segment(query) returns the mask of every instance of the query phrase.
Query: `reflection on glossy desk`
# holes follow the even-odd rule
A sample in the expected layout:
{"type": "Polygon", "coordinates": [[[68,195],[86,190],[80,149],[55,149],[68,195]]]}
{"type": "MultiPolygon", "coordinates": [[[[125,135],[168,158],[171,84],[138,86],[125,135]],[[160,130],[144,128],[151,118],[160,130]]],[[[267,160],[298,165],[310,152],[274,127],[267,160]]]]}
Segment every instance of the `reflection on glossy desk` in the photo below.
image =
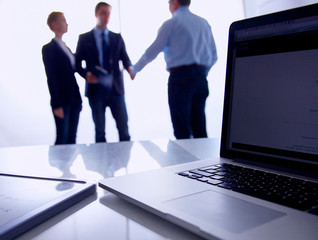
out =
{"type": "MultiPolygon", "coordinates": [[[[174,141],[165,139],[160,140],[113,143],[103,143],[87,145],[41,146],[5,148],[0,148],[0,172],[2,173],[32,176],[87,180],[92,182],[96,182],[104,178],[128,174],[183,163],[187,163],[201,159],[214,158],[219,155],[219,141],[215,139],[199,139],[174,141]]],[[[20,237],[20,239],[126,239],[200,239],[200,238],[133,205],[99,188],[98,192],[33,229],[20,237]]]]}

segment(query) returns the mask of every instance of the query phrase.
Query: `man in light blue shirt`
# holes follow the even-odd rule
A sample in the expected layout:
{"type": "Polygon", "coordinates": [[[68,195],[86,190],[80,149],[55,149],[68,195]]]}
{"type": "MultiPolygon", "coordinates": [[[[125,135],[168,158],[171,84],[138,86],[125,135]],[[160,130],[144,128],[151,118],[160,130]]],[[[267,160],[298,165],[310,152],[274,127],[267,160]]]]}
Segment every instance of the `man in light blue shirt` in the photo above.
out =
{"type": "Polygon", "coordinates": [[[155,40],[139,60],[133,67],[131,74],[132,78],[148,64],[157,57],[160,52],[164,53],[167,69],[170,73],[168,84],[168,95],[171,118],[174,130],[174,136],[178,139],[207,137],[205,113],[205,103],[209,93],[207,80],[206,78],[211,68],[217,61],[217,55],[216,48],[210,25],[206,20],[190,12],[189,7],[191,0],[169,0],[169,10],[173,14],[172,18],[163,23],[155,40]]]}

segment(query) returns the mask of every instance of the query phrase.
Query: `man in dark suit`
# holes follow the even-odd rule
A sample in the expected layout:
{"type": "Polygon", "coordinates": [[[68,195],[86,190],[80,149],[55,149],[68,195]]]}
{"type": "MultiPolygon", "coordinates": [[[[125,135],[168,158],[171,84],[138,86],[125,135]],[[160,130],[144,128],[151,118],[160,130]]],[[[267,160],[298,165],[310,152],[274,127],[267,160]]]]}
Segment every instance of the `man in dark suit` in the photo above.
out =
{"type": "Polygon", "coordinates": [[[75,71],[75,58],[71,51],[62,40],[63,34],[67,32],[68,25],[62,12],[52,12],[49,16],[47,22],[50,28],[55,34],[55,38],[49,43],[43,46],[42,51],[43,60],[47,77],[48,86],[51,97],[51,104],[56,126],[56,139],[55,144],[74,144],[76,141],[76,136],[80,112],[82,108],[82,101],[78,86],[74,75],[75,71]]]}
{"type": "Polygon", "coordinates": [[[86,89],[85,93],[89,100],[89,103],[92,110],[92,115],[95,126],[95,138],[96,142],[106,142],[105,131],[105,113],[106,107],[109,107],[116,122],[120,141],[129,141],[130,137],[128,129],[128,117],[124,95],[124,89],[123,74],[118,61],[122,61],[124,67],[130,74],[131,66],[131,62],[126,51],[125,44],[121,35],[108,30],[107,26],[109,21],[111,10],[111,6],[105,2],[101,2],[96,5],[95,14],[97,21],[96,27],[92,30],[79,36],[76,54],[76,64],[79,74],[86,79],[86,89]],[[83,69],[82,62],[85,61],[86,66],[83,69]]]}

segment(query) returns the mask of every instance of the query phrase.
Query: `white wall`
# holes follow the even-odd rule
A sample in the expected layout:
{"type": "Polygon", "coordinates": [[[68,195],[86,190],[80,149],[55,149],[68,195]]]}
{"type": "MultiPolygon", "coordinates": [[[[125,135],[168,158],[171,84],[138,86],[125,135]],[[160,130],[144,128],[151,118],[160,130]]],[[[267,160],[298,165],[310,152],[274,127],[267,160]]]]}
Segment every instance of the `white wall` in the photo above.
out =
{"type": "Polygon", "coordinates": [[[246,17],[252,17],[256,16],[270,13],[284,10],[298,7],[315,3],[318,3],[318,1],[316,0],[244,0],[245,3],[246,17]]]}
{"type": "MultiPolygon", "coordinates": [[[[36,0],[22,1],[0,0],[0,27],[1,31],[0,50],[0,67],[1,71],[0,84],[0,147],[8,146],[53,144],[55,136],[55,127],[49,103],[49,95],[46,83],[46,78],[42,61],[41,49],[53,36],[46,24],[46,18],[51,11],[63,11],[69,24],[69,32],[64,36],[64,40],[71,49],[75,52],[78,34],[91,30],[95,24],[94,7],[98,1],[84,0],[36,0]]],[[[137,75],[135,80],[131,81],[125,72],[126,99],[129,117],[129,124],[132,140],[139,140],[157,138],[173,138],[167,100],[167,93],[166,89],[168,74],[165,69],[165,64],[161,53],[158,58],[137,75]]],[[[192,0],[191,10],[209,21],[212,27],[215,38],[219,56],[219,60],[209,75],[210,93],[206,108],[208,131],[209,137],[220,137],[221,125],[225,71],[226,62],[228,29],[230,23],[244,17],[244,9],[242,0],[192,0]]],[[[109,3],[113,5],[113,11],[109,28],[117,32],[121,31],[126,43],[127,50],[133,63],[137,61],[146,48],[154,39],[158,29],[163,21],[171,17],[168,8],[168,1],[130,0],[110,0],[109,3]],[[118,3],[120,3],[121,14],[120,16],[118,3]]],[[[78,143],[90,143],[94,141],[94,129],[90,109],[86,99],[83,95],[84,102],[78,132],[78,143]]],[[[107,137],[109,141],[118,141],[117,132],[109,111],[107,111],[107,137]]],[[[82,94],[84,93],[84,80],[77,74],[78,81],[82,94]]]]}

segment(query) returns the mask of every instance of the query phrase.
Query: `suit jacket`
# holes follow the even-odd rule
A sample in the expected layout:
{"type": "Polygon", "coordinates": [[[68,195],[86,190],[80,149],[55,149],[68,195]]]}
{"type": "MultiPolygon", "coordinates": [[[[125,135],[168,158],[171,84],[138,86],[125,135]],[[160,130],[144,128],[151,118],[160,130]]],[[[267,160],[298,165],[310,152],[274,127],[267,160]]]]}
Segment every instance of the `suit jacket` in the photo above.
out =
{"type": "MultiPolygon", "coordinates": [[[[110,71],[113,76],[113,88],[117,94],[122,95],[124,94],[124,87],[123,74],[120,68],[119,63],[120,59],[122,61],[123,65],[126,70],[131,66],[131,62],[126,51],[125,43],[121,35],[113,32],[109,31],[109,44],[108,42],[110,56],[109,57],[110,71]]],[[[84,78],[87,72],[89,71],[93,73],[96,65],[102,66],[99,61],[98,52],[98,48],[97,48],[93,30],[88,32],[80,35],[77,46],[76,55],[76,65],[78,73],[84,78]],[[82,63],[83,59],[87,63],[85,68],[82,67],[82,63]]],[[[87,97],[93,96],[97,88],[102,87],[101,85],[97,84],[90,84],[86,83],[86,89],[85,93],[87,97]]]]}
{"type": "Polygon", "coordinates": [[[48,86],[51,97],[51,105],[53,109],[72,104],[81,103],[82,101],[77,82],[74,74],[75,72],[73,68],[69,58],[54,39],[51,42],[43,46],[42,51],[42,55],[46,73],[48,86]]]}

